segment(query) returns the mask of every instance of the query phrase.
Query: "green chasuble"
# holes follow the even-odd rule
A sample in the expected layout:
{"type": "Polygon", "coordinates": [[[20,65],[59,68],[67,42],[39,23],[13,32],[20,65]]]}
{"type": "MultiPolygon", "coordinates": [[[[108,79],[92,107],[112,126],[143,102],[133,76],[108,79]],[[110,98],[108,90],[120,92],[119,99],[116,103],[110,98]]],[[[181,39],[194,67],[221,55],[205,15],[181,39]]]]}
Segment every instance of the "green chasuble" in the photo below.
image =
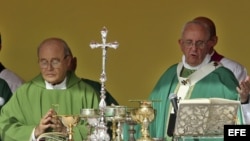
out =
{"type": "MultiPolygon", "coordinates": [[[[153,102],[153,107],[156,111],[155,119],[150,123],[149,127],[150,137],[153,138],[164,138],[169,141],[173,139],[167,135],[167,130],[169,118],[172,106],[171,102],[169,99],[169,94],[176,93],[176,91],[179,87],[179,82],[178,77],[179,75],[177,69],[178,64],[175,64],[166,70],[163,74],[158,81],[149,97],[149,100],[162,100],[159,102],[153,102]]],[[[239,100],[239,97],[236,88],[239,85],[237,80],[231,71],[224,67],[219,67],[213,70],[214,66],[213,67],[211,72],[193,85],[189,90],[188,94],[186,95],[186,99],[201,98],[210,98],[214,97],[235,100],[239,100]]],[[[124,131],[124,139],[127,141],[129,137],[128,128],[125,124],[124,131]]],[[[136,131],[135,138],[140,138],[141,135],[140,126],[136,126],[136,131]]],[[[238,118],[242,121],[242,113],[240,108],[239,111],[238,118]]],[[[207,141],[214,141],[217,139],[213,138],[214,139],[204,139],[207,141]]],[[[223,141],[223,139],[221,138],[217,140],[223,141]]],[[[203,141],[200,138],[199,141],[203,141]]],[[[189,140],[193,140],[192,138],[189,140]]]]}
{"type": "MultiPolygon", "coordinates": [[[[149,97],[150,100],[161,100],[161,102],[153,102],[153,108],[156,109],[156,115],[149,128],[151,137],[162,138],[166,138],[167,141],[171,141],[171,137],[168,137],[166,133],[167,131],[169,117],[171,106],[172,108],[171,102],[169,99],[169,94],[174,93],[179,82],[178,78],[177,69],[177,64],[172,66],[167,70],[166,70],[157,83],[149,97]]],[[[214,97],[235,100],[239,100],[239,96],[236,88],[238,85],[238,81],[234,76],[232,72],[224,67],[220,67],[213,70],[213,71],[197,82],[195,84],[191,90],[191,92],[187,95],[186,99],[201,98],[210,98],[214,97]]],[[[241,110],[238,118],[242,120],[241,110]]],[[[203,139],[198,139],[200,141],[203,139]]],[[[214,140],[216,139],[211,139],[214,140]]],[[[222,140],[224,139],[219,139],[222,140]]]]}
{"type": "MultiPolygon", "coordinates": [[[[52,104],[59,104],[59,115],[79,115],[82,108],[93,108],[97,109],[99,104],[99,96],[96,92],[91,86],[84,82],[73,73],[68,72],[67,77],[67,81],[66,83],[67,89],[46,89],[44,80],[40,74],[32,80],[26,83],[19,87],[7,104],[2,108],[0,118],[0,127],[1,139],[4,141],[29,141],[33,130],[39,123],[41,119],[48,111],[51,107],[52,104]]],[[[73,137],[75,141],[80,141],[87,137],[87,133],[86,122],[82,121],[73,129],[73,137]]]]}

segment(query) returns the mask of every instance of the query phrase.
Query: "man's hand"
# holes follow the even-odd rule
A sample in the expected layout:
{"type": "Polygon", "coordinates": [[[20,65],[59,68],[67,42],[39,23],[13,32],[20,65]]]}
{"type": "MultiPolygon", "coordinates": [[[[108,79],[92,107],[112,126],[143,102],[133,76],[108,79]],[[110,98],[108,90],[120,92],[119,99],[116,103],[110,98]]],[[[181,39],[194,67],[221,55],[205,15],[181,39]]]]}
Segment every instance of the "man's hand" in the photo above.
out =
{"type": "Polygon", "coordinates": [[[236,88],[238,92],[240,95],[241,104],[242,103],[247,103],[249,99],[250,87],[250,78],[248,75],[245,80],[240,82],[239,85],[240,86],[236,88]]]}
{"type": "Polygon", "coordinates": [[[51,128],[54,130],[52,131],[59,132],[65,132],[66,134],[66,130],[67,131],[65,126],[62,125],[64,124],[62,124],[60,119],[58,119],[60,118],[56,116],[55,117],[56,113],[53,109],[50,109],[40,121],[39,125],[35,128],[35,132],[34,133],[36,138],[42,134],[45,133],[46,129],[51,128]]]}
{"type": "Polygon", "coordinates": [[[53,111],[51,108],[40,121],[39,125],[35,128],[35,132],[34,133],[36,138],[45,132],[45,130],[49,128],[50,126],[51,128],[51,121],[53,113],[53,111]]]}

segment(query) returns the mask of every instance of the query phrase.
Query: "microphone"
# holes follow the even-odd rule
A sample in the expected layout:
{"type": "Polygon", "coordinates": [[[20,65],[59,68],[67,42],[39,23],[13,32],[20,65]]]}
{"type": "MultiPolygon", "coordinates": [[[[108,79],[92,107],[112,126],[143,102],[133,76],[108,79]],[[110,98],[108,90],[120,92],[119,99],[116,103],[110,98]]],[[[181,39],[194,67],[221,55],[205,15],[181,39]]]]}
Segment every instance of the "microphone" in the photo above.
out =
{"type": "Polygon", "coordinates": [[[0,106],[3,106],[5,102],[4,98],[0,97],[0,106]]]}
{"type": "Polygon", "coordinates": [[[169,119],[167,132],[168,136],[173,136],[175,125],[177,114],[178,107],[177,104],[177,95],[173,93],[172,92],[169,96],[169,98],[171,102],[174,109],[174,114],[173,112],[172,114],[170,110],[170,115],[169,119]]]}
{"type": "Polygon", "coordinates": [[[173,93],[172,92],[169,96],[169,98],[171,102],[174,109],[175,115],[177,112],[178,108],[177,95],[173,93]]]}

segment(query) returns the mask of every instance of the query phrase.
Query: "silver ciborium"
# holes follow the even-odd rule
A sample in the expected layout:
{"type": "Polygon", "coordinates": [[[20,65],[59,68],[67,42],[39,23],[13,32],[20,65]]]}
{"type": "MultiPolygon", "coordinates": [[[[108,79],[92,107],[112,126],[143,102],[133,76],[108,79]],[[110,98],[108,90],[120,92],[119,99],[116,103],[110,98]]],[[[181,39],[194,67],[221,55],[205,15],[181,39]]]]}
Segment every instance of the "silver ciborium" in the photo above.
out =
{"type": "Polygon", "coordinates": [[[96,141],[98,137],[97,132],[98,129],[97,128],[100,116],[99,115],[99,110],[97,109],[90,109],[86,108],[88,109],[81,109],[80,115],[82,120],[86,121],[88,123],[88,127],[89,131],[88,132],[88,136],[86,140],[89,141],[96,141]]]}
{"type": "Polygon", "coordinates": [[[133,109],[131,112],[131,118],[139,124],[141,124],[141,134],[142,134],[141,138],[138,139],[138,141],[153,141],[153,140],[150,136],[148,129],[150,122],[154,119],[155,115],[155,111],[152,106],[152,101],[144,100],[141,100],[136,102],[139,102],[139,108],[133,109]]]}
{"type": "Polygon", "coordinates": [[[112,137],[110,137],[112,141],[115,140],[116,136],[116,127],[117,129],[116,124],[116,122],[114,118],[115,112],[115,107],[113,106],[106,106],[104,110],[105,119],[107,123],[110,122],[112,123],[112,127],[108,127],[111,128],[112,132],[112,137]]]}
{"type": "Polygon", "coordinates": [[[122,141],[122,127],[121,125],[125,122],[126,114],[126,108],[127,110],[126,106],[121,106],[118,105],[114,106],[106,106],[105,111],[104,109],[105,116],[107,121],[111,121],[112,123],[112,141],[122,141]]]}

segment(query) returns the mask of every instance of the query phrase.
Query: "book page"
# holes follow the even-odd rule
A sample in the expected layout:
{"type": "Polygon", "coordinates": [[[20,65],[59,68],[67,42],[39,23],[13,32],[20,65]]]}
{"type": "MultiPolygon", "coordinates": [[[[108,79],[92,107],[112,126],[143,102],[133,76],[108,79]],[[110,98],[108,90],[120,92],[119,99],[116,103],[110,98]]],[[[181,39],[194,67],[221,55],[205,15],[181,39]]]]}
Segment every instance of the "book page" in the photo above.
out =
{"type": "MultiPolygon", "coordinates": [[[[186,100],[182,100],[184,101],[180,102],[179,107],[177,112],[177,116],[176,121],[174,135],[177,136],[185,136],[189,135],[196,136],[202,135],[205,133],[206,125],[207,120],[208,122],[209,112],[209,107],[210,103],[201,103],[201,101],[192,101],[193,102],[192,104],[190,100],[188,103],[186,100]]],[[[209,102],[210,101],[205,100],[205,102],[209,102]]]]}
{"type": "Polygon", "coordinates": [[[194,99],[184,99],[179,101],[181,102],[178,104],[182,104],[180,103],[184,104],[192,104],[196,103],[209,104],[210,102],[210,100],[206,98],[198,98],[194,99]]]}
{"type": "Polygon", "coordinates": [[[197,99],[181,100],[179,104],[179,110],[178,108],[176,123],[174,132],[175,136],[204,136],[223,135],[224,131],[224,126],[225,124],[229,125],[237,123],[236,122],[237,112],[240,105],[239,101],[225,99],[217,98],[205,99],[207,98],[199,98],[197,99]]]}
{"type": "Polygon", "coordinates": [[[225,103],[231,104],[235,103],[236,104],[240,104],[240,101],[236,100],[233,100],[221,98],[196,98],[194,99],[185,99],[180,101],[180,103],[222,103],[227,104],[225,103]]]}
{"type": "Polygon", "coordinates": [[[210,98],[211,103],[215,103],[213,104],[218,103],[222,103],[227,104],[225,103],[232,104],[240,104],[240,101],[236,100],[233,100],[221,98],[210,98]]]}
{"type": "Polygon", "coordinates": [[[224,125],[233,125],[237,123],[237,112],[240,105],[240,102],[235,100],[231,100],[223,99],[221,102],[221,99],[212,99],[216,101],[214,101],[213,102],[211,98],[210,113],[208,119],[209,119],[207,123],[207,128],[205,134],[215,134],[215,135],[219,134],[223,135],[224,131],[224,125]]]}

